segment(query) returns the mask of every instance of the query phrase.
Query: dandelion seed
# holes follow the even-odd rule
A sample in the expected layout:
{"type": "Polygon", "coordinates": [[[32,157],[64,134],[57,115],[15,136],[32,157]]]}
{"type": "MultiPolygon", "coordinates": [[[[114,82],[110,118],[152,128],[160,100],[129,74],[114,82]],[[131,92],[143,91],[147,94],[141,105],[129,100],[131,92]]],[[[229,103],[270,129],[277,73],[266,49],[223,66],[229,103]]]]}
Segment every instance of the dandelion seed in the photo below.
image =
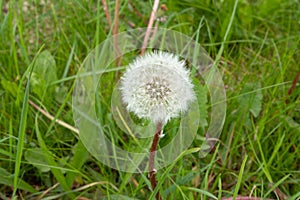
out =
{"type": "Polygon", "coordinates": [[[193,89],[193,85],[189,77],[190,73],[185,67],[185,63],[176,56],[172,54],[158,51],[159,52],[150,53],[138,58],[132,63],[128,67],[121,80],[121,86],[120,88],[123,102],[127,105],[127,110],[134,113],[140,118],[144,118],[149,119],[155,123],[161,122],[165,123],[172,118],[177,117],[183,112],[187,110],[190,103],[195,100],[195,95],[193,89]]]}

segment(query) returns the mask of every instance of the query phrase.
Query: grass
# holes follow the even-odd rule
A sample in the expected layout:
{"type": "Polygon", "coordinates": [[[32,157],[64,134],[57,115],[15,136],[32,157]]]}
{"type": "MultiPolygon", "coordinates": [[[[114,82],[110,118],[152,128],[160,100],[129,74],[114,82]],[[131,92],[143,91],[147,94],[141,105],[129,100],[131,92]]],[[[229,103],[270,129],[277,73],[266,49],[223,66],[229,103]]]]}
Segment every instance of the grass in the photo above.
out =
{"type": "MultiPolygon", "coordinates": [[[[198,149],[200,142],[197,138],[191,146],[169,165],[157,172],[158,186],[152,193],[146,173],[134,174],[118,171],[104,165],[91,155],[79,138],[77,134],[47,118],[27,102],[32,101],[58,119],[74,126],[72,114],[72,93],[77,72],[89,52],[113,33],[107,21],[101,2],[85,1],[81,0],[52,2],[51,1],[0,1],[0,146],[0,199],[100,199],[106,197],[110,199],[152,199],[158,191],[166,199],[216,199],[247,196],[274,199],[300,199],[300,88],[298,83],[289,97],[288,92],[299,69],[300,41],[300,3],[296,0],[220,1],[203,1],[191,0],[177,1],[165,0],[160,2],[160,6],[165,5],[167,9],[160,7],[158,11],[159,27],[178,31],[189,36],[194,36],[218,64],[226,89],[227,101],[227,115],[223,129],[214,151],[210,152],[206,157],[200,159],[198,149]]],[[[117,79],[124,69],[114,65],[112,70],[102,75],[101,84],[107,84],[102,89],[97,110],[103,124],[104,133],[113,137],[116,144],[129,149],[135,144],[115,123],[110,108],[111,94],[117,79]]],[[[121,1],[119,16],[119,32],[146,26],[152,9],[153,1],[121,1]]],[[[107,1],[113,24],[115,2],[107,1]]],[[[124,66],[132,59],[133,53],[121,58],[124,66]]],[[[171,135],[173,129],[167,128],[171,135]]],[[[204,127],[200,134],[208,128],[204,127]]]]}

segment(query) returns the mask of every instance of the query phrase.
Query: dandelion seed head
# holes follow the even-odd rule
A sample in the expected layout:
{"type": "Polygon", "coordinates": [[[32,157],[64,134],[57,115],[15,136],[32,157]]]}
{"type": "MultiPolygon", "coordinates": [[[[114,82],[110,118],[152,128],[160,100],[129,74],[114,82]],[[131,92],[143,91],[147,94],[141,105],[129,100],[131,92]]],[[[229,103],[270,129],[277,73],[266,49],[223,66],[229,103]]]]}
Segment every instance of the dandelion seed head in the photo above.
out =
{"type": "Polygon", "coordinates": [[[154,122],[161,122],[165,123],[173,117],[178,117],[180,113],[186,111],[190,103],[196,98],[193,89],[193,85],[189,77],[190,73],[185,67],[185,63],[176,56],[172,54],[158,51],[158,52],[149,53],[136,59],[133,63],[129,64],[121,80],[121,88],[120,86],[122,100],[127,106],[127,110],[134,113],[140,118],[144,118],[149,119],[154,122]]]}

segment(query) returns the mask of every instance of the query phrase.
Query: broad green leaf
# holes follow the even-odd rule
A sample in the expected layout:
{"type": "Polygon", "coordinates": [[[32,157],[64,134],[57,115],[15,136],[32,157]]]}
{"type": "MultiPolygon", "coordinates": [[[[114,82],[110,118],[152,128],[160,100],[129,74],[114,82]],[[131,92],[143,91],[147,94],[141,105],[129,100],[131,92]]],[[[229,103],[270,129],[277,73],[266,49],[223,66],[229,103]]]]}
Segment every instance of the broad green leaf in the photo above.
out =
{"type": "MultiPolygon", "coordinates": [[[[89,155],[88,151],[87,150],[84,146],[80,140],[79,140],[77,144],[73,147],[73,152],[74,156],[72,158],[69,164],[78,170],[79,170],[86,161],[88,159],[89,155]]],[[[71,188],[75,179],[78,174],[73,172],[67,172],[66,179],[66,181],[70,188],[71,188]]]]}
{"type": "Polygon", "coordinates": [[[276,10],[282,5],[283,1],[281,0],[263,0],[265,1],[260,1],[262,2],[260,6],[258,7],[260,8],[259,11],[260,15],[264,16],[263,17],[271,15],[269,14],[275,11],[273,10],[276,10]]]}
{"type": "Polygon", "coordinates": [[[240,4],[239,8],[237,12],[238,16],[238,19],[241,20],[242,24],[244,24],[245,27],[251,26],[252,21],[253,23],[253,18],[251,17],[247,17],[250,16],[253,14],[253,7],[249,2],[245,1],[243,2],[239,2],[240,4]]]}
{"type": "Polygon", "coordinates": [[[18,87],[16,83],[8,81],[4,79],[2,79],[1,82],[1,84],[5,91],[14,97],[16,97],[18,92],[18,87]]]}
{"type": "Polygon", "coordinates": [[[290,128],[295,129],[299,134],[300,132],[300,124],[293,119],[293,118],[289,116],[287,116],[283,117],[283,118],[290,128]]]}
{"type": "Polygon", "coordinates": [[[176,184],[172,185],[166,189],[164,191],[164,196],[168,196],[170,193],[175,192],[176,188],[177,190],[178,185],[185,185],[191,182],[195,177],[196,176],[199,174],[193,171],[191,171],[184,176],[179,178],[179,180],[176,180],[176,184]]]}
{"type": "Polygon", "coordinates": [[[261,90],[260,91],[261,86],[260,82],[256,82],[258,83],[247,83],[245,87],[242,89],[241,94],[238,99],[239,104],[239,108],[245,112],[247,112],[245,114],[249,112],[255,117],[258,117],[262,107],[262,102],[263,96],[261,90]]]}
{"type": "Polygon", "coordinates": [[[61,103],[63,102],[66,97],[67,92],[68,94],[69,89],[68,87],[61,85],[55,88],[55,97],[56,101],[60,102],[61,103]]]}
{"type": "Polygon", "coordinates": [[[52,92],[53,94],[53,85],[51,88],[50,85],[52,82],[57,81],[56,69],[56,65],[54,57],[53,57],[49,51],[43,51],[43,52],[39,54],[36,58],[35,63],[34,61],[33,71],[30,83],[32,88],[32,91],[36,94],[41,98],[46,94],[46,91],[50,96],[52,92]]]}
{"type": "MultiPolygon", "coordinates": [[[[48,164],[48,165],[52,166],[50,170],[56,179],[60,184],[64,191],[69,191],[70,189],[65,179],[65,177],[61,171],[62,170],[58,169],[59,165],[58,164],[55,160],[53,155],[52,154],[49,150],[43,138],[39,129],[38,123],[37,118],[38,120],[38,115],[36,115],[35,120],[36,135],[38,140],[38,142],[42,150],[44,157],[48,164]]],[[[71,199],[75,199],[74,194],[70,193],[69,192],[69,196],[71,199]]]]}
{"type": "Polygon", "coordinates": [[[43,150],[40,148],[30,148],[32,149],[27,149],[25,153],[25,158],[28,162],[36,167],[42,172],[46,172],[50,171],[50,167],[49,167],[47,162],[44,157],[43,150]]]}

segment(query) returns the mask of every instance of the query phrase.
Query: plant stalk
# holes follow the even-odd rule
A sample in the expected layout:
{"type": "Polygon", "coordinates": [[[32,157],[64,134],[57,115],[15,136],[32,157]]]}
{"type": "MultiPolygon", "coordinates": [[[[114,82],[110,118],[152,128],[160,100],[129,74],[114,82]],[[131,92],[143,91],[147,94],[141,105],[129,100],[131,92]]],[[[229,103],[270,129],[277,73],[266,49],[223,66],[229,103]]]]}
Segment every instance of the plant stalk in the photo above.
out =
{"type": "MultiPolygon", "coordinates": [[[[158,122],[157,124],[155,133],[152,144],[150,151],[149,162],[149,177],[151,184],[153,190],[155,190],[157,184],[156,179],[155,161],[155,156],[158,143],[162,129],[162,122],[158,122]]],[[[159,192],[159,190],[156,195],[156,199],[159,200],[161,199],[159,192]]]]}

